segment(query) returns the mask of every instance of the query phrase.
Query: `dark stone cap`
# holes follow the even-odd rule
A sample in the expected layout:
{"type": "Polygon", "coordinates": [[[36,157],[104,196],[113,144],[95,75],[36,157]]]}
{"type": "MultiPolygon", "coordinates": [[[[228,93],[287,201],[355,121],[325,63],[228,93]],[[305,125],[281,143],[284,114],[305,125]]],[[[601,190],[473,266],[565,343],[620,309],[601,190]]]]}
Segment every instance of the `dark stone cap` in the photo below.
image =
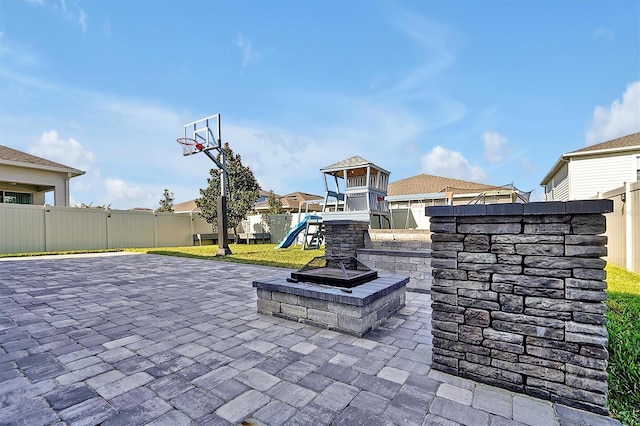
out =
{"type": "Polygon", "coordinates": [[[348,225],[353,224],[364,225],[368,226],[370,222],[368,221],[347,220],[343,219],[337,220],[326,220],[326,219],[323,221],[326,226],[327,224],[334,225],[348,225]]]}
{"type": "Polygon", "coordinates": [[[613,200],[607,199],[599,199],[597,200],[581,200],[562,202],[555,201],[547,202],[517,203],[512,203],[481,205],[435,206],[425,207],[425,215],[431,217],[460,216],[502,216],[525,215],[581,214],[601,214],[613,212],[613,200]]]}

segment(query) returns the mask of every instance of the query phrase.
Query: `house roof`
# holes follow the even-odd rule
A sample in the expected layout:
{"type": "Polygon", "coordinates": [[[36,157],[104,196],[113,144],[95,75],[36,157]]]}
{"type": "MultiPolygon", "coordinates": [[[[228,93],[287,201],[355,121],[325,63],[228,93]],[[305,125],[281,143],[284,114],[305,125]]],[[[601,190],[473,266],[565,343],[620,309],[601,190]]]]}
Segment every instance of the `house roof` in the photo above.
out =
{"type": "Polygon", "coordinates": [[[86,172],[61,164],[17,150],[0,144],[0,163],[8,165],[48,170],[67,173],[71,173],[73,177],[82,175],[86,172]]]}
{"type": "Polygon", "coordinates": [[[543,186],[560,170],[564,162],[571,158],[595,155],[621,153],[627,151],[640,151],[640,132],[638,132],[608,141],[596,144],[561,155],[550,170],[545,176],[539,184],[543,186]]]}
{"type": "Polygon", "coordinates": [[[371,166],[371,167],[386,173],[389,174],[388,171],[359,156],[354,156],[322,168],[320,170],[321,172],[326,173],[336,172],[341,171],[345,169],[351,169],[361,167],[371,166]]]}
{"type": "Polygon", "coordinates": [[[185,202],[174,204],[173,209],[174,212],[178,213],[199,211],[199,210],[195,202],[195,200],[190,200],[185,202]]]}
{"type": "MultiPolygon", "coordinates": [[[[195,212],[200,211],[194,200],[190,200],[185,202],[174,204],[173,211],[178,213],[189,212],[195,212]]],[[[271,191],[259,190],[259,197],[268,197],[270,192],[271,191]]],[[[256,206],[261,205],[267,201],[256,203],[256,206]]],[[[280,197],[280,196],[276,194],[276,197],[280,197]]]]}
{"type": "Polygon", "coordinates": [[[450,191],[455,194],[472,193],[476,193],[497,187],[494,186],[450,178],[425,174],[419,175],[393,182],[388,185],[388,195],[393,196],[419,194],[438,193],[450,191]]]}
{"type": "MultiPolygon", "coordinates": [[[[298,192],[294,192],[279,197],[283,207],[286,210],[297,209],[302,206],[307,202],[312,201],[317,201],[319,205],[319,203],[324,200],[323,196],[313,194],[298,192]]],[[[256,204],[255,209],[260,210],[268,209],[268,200],[265,200],[256,204]]]]}
{"type": "Polygon", "coordinates": [[[570,152],[564,155],[571,155],[579,153],[593,153],[603,151],[609,151],[615,149],[619,149],[623,150],[627,148],[635,149],[640,148],[640,132],[638,132],[608,141],[589,146],[575,151],[570,152]]]}
{"type": "Polygon", "coordinates": [[[307,201],[313,201],[315,200],[319,201],[324,199],[324,197],[318,195],[306,193],[298,192],[292,192],[294,193],[287,194],[280,197],[284,207],[297,207],[307,201]]]}

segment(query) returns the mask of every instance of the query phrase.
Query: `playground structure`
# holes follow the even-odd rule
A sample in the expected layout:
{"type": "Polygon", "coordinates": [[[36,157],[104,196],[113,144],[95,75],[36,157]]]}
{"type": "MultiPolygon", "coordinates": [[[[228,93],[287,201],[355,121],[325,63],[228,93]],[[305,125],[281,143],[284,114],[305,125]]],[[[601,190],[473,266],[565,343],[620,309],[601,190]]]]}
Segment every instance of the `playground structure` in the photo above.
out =
{"type": "Polygon", "coordinates": [[[368,222],[370,228],[385,229],[391,229],[391,215],[386,199],[390,172],[359,156],[354,156],[321,169],[323,176],[325,192],[321,217],[308,214],[299,224],[291,228],[286,237],[276,248],[285,248],[295,242],[299,234],[304,230],[303,249],[310,247],[320,247],[324,230],[323,221],[336,220],[348,220],[364,222],[368,222]],[[310,232],[312,226],[315,232],[310,232]],[[311,236],[310,242],[307,236],[311,236]],[[333,184],[330,189],[331,180],[333,184]]]}
{"type": "Polygon", "coordinates": [[[216,114],[184,125],[184,137],[176,139],[183,149],[183,155],[187,156],[203,152],[211,159],[222,172],[220,181],[221,189],[217,205],[218,219],[218,245],[217,256],[224,256],[232,254],[228,244],[227,196],[228,194],[228,171],[226,167],[226,161],[224,149],[222,147],[220,114],[216,114]],[[216,151],[217,156],[212,153],[216,151]]]}
{"type": "Polygon", "coordinates": [[[302,250],[309,248],[319,248],[323,241],[323,218],[317,215],[307,213],[299,223],[291,228],[282,241],[275,247],[276,249],[287,248],[291,246],[297,240],[299,235],[303,232],[302,250]]]}
{"type": "Polygon", "coordinates": [[[515,187],[513,183],[507,185],[483,191],[467,204],[487,204],[499,202],[508,196],[511,203],[528,203],[531,195],[532,191],[526,192],[522,191],[515,187]]]}
{"type": "Polygon", "coordinates": [[[390,211],[386,199],[390,172],[359,156],[354,156],[347,159],[320,169],[323,175],[325,190],[325,196],[322,215],[325,220],[345,220],[368,221],[371,228],[387,229],[391,227],[390,211]],[[332,180],[334,190],[329,187],[332,180]],[[342,189],[339,181],[342,181],[342,189]]]}

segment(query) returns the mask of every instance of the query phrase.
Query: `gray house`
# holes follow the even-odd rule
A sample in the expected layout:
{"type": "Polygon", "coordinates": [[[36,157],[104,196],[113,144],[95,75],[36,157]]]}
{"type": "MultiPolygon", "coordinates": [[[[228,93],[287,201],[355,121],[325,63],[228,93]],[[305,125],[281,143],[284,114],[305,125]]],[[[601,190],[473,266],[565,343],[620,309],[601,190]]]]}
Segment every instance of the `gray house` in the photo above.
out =
{"type": "Polygon", "coordinates": [[[22,152],[5,146],[0,145],[0,203],[29,204],[41,205],[45,203],[45,193],[54,191],[54,206],[69,206],[69,183],[70,179],[84,174],[85,172],[39,157],[22,152]]]}

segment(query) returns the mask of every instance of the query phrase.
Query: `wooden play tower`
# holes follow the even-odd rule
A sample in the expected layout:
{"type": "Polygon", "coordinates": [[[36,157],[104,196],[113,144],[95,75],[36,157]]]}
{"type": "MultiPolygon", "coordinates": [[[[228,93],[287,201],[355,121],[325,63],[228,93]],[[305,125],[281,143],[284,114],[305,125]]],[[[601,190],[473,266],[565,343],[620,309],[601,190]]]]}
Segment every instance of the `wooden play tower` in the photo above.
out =
{"type": "Polygon", "coordinates": [[[322,216],[324,220],[346,220],[369,221],[371,228],[390,228],[390,212],[386,198],[390,172],[358,156],[354,156],[347,159],[328,166],[321,169],[324,178],[325,196],[322,216]]]}

